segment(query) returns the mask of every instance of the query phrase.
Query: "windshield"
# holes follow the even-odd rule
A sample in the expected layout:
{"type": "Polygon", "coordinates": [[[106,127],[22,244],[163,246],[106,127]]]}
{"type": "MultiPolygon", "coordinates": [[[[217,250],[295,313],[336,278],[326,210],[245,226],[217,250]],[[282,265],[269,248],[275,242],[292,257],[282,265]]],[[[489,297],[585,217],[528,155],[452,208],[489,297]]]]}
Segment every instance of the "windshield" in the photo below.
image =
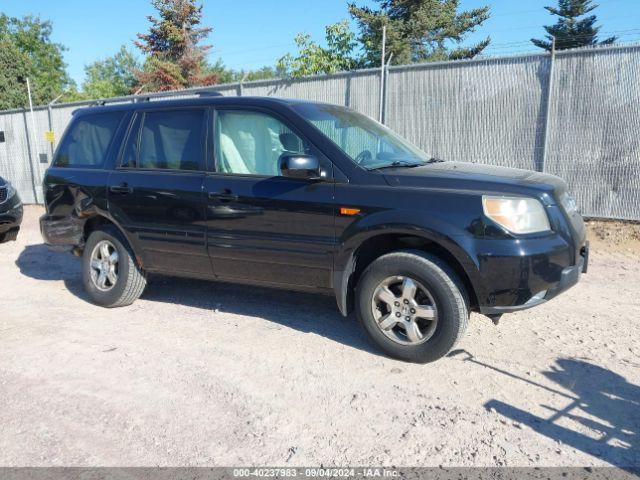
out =
{"type": "Polygon", "coordinates": [[[348,155],[356,164],[368,169],[373,169],[397,166],[413,166],[422,165],[429,162],[429,156],[419,149],[389,129],[368,117],[352,110],[339,106],[320,104],[301,104],[293,106],[295,110],[320,130],[348,155]]]}

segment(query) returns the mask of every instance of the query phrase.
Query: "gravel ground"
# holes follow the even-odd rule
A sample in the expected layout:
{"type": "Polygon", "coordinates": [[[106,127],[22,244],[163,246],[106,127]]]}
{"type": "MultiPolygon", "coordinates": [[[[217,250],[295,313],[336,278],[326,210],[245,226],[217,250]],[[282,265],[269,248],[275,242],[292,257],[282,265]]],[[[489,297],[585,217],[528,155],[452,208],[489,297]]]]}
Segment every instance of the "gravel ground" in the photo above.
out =
{"type": "Polygon", "coordinates": [[[115,466],[242,465],[529,466],[640,466],[640,249],[634,237],[614,245],[594,234],[590,270],[578,286],[545,306],[504,317],[498,328],[483,316],[473,315],[466,337],[450,356],[432,365],[407,364],[383,357],[368,344],[354,318],[342,319],[332,298],[251,288],[170,278],[154,278],[142,298],[129,308],[105,309],[89,304],[81,288],[79,260],[68,254],[51,251],[42,245],[37,223],[41,208],[28,207],[19,241],[0,246],[0,466],[115,466]]]}

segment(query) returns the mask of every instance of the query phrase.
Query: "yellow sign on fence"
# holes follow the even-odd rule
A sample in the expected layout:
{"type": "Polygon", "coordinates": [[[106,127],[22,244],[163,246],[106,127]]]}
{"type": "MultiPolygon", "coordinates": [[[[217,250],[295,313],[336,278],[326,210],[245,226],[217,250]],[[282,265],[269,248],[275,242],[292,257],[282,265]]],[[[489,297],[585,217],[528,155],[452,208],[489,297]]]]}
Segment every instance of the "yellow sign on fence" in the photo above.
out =
{"type": "Polygon", "coordinates": [[[50,143],[54,143],[55,141],[55,135],[53,131],[45,131],[45,140],[50,143]]]}

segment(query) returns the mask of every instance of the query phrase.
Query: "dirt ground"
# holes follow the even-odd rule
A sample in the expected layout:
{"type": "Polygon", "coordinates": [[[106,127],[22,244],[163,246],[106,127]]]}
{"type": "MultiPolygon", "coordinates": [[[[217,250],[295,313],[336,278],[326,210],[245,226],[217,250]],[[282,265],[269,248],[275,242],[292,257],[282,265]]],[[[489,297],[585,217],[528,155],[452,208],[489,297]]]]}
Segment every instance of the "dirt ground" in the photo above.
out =
{"type": "Polygon", "coordinates": [[[121,466],[236,465],[533,466],[640,466],[640,238],[631,227],[617,227],[613,239],[602,233],[602,221],[591,225],[592,250],[590,270],[578,286],[542,307],[504,317],[498,328],[483,316],[473,315],[466,337],[449,357],[430,365],[407,364],[383,357],[367,343],[354,318],[343,319],[329,297],[168,278],[154,278],[141,299],[126,309],[104,309],[90,304],[81,288],[79,260],[68,254],[51,251],[42,244],[36,221],[42,209],[28,206],[19,240],[0,247],[0,466],[121,466]]]}

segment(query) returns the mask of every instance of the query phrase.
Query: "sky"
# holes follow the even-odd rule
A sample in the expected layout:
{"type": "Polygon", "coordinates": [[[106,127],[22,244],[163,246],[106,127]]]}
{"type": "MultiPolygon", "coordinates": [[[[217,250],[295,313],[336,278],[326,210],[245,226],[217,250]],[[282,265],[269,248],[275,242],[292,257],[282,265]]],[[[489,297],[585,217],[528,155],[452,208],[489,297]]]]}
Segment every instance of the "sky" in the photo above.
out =
{"type": "MultiPolygon", "coordinates": [[[[226,66],[236,69],[251,69],[274,64],[279,57],[288,52],[295,52],[294,36],[300,32],[308,33],[316,40],[324,39],[324,26],[348,18],[347,0],[200,0],[204,5],[204,24],[214,28],[207,42],[213,46],[208,55],[211,61],[221,58],[226,66]]],[[[69,48],[64,54],[71,77],[80,85],[84,77],[84,67],[94,61],[113,54],[124,44],[136,51],[133,42],[137,33],[147,31],[149,24],[147,16],[155,13],[150,0],[0,0],[0,11],[11,16],[36,15],[53,22],[53,40],[69,48]]],[[[543,36],[542,25],[555,23],[554,19],[542,6],[556,4],[558,0],[461,0],[461,8],[466,9],[490,5],[492,17],[469,37],[468,43],[490,36],[492,43],[485,53],[492,55],[503,55],[537,50],[528,39],[543,36]]],[[[623,42],[640,41],[640,0],[596,0],[599,5],[595,12],[598,16],[602,34],[617,33],[623,42]]],[[[376,0],[348,0],[360,5],[376,6],[376,0]]]]}

